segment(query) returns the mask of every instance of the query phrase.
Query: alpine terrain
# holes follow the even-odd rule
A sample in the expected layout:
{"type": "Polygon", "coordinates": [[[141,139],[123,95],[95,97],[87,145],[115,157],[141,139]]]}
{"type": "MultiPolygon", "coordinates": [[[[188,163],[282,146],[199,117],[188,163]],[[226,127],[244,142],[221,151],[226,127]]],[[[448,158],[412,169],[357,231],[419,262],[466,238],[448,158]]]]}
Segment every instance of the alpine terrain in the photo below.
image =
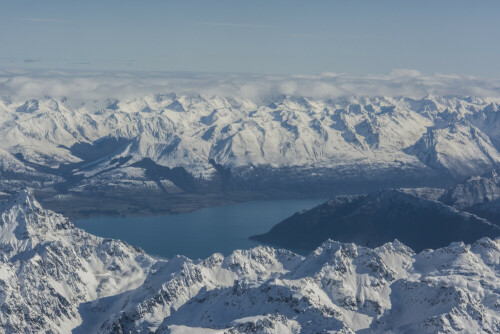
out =
{"type": "Polygon", "coordinates": [[[72,1],[0,1],[0,334],[452,334],[500,334],[500,1],[220,1],[72,1]]]}
{"type": "Polygon", "coordinates": [[[142,214],[189,211],[204,206],[256,198],[276,198],[365,193],[389,187],[448,187],[471,176],[484,174],[500,164],[500,100],[493,98],[448,97],[430,96],[419,99],[407,97],[361,97],[324,99],[295,96],[281,96],[254,101],[244,98],[216,96],[180,95],[169,93],[126,99],[78,99],[49,97],[25,99],[3,96],[0,100],[0,195],[7,197],[27,187],[33,188],[44,205],[73,217],[109,214],[142,214]]]}
{"type": "Polygon", "coordinates": [[[500,182],[495,170],[484,175],[472,177],[447,189],[431,188],[412,188],[386,189],[364,195],[340,195],[312,209],[297,213],[273,227],[268,233],[251,237],[253,239],[290,248],[312,250],[329,238],[345,242],[353,242],[357,244],[372,247],[379,246],[396,238],[418,252],[427,248],[438,248],[457,241],[472,242],[481,237],[486,236],[493,238],[500,236],[500,212],[499,208],[500,182]]]}
{"type": "Polygon", "coordinates": [[[193,260],[180,256],[168,260],[155,258],[122,242],[93,236],[77,228],[63,216],[42,208],[29,192],[22,192],[2,204],[0,226],[0,329],[6,333],[69,333],[200,333],[384,333],[388,332],[415,333],[459,332],[468,333],[495,333],[500,331],[500,240],[485,237],[470,243],[456,242],[435,250],[427,249],[417,253],[397,240],[372,248],[328,240],[306,257],[287,251],[262,246],[248,250],[239,250],[226,257],[216,254],[204,260],[193,260]]]}

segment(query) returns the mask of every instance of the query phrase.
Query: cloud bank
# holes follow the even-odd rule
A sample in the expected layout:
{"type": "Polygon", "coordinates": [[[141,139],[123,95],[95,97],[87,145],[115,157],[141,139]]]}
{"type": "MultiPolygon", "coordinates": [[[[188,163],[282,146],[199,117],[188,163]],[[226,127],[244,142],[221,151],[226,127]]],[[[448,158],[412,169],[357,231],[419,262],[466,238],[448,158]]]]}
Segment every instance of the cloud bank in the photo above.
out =
{"type": "Polygon", "coordinates": [[[425,74],[412,70],[395,70],[388,74],[357,76],[343,74],[325,73],[314,75],[272,75],[159,73],[155,72],[141,73],[68,72],[56,71],[36,72],[12,71],[0,71],[0,96],[8,96],[16,98],[33,98],[45,96],[91,99],[108,98],[131,98],[152,94],[167,93],[212,95],[247,98],[256,101],[282,95],[291,95],[318,98],[334,98],[346,96],[402,96],[421,97],[430,95],[439,96],[451,95],[481,97],[500,97],[500,80],[448,74],[425,74]]]}

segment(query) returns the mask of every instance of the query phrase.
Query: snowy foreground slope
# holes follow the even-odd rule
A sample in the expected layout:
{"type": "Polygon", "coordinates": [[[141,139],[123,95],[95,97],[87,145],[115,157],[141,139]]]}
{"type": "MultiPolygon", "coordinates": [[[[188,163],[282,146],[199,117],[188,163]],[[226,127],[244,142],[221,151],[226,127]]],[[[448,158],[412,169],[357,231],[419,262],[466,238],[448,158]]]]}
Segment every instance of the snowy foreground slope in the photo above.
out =
{"type": "Polygon", "coordinates": [[[48,331],[66,333],[79,324],[80,320],[78,308],[80,303],[117,294],[137,287],[141,284],[155,260],[141,251],[119,241],[96,237],[76,228],[63,216],[43,209],[26,191],[2,205],[0,226],[0,320],[2,333],[36,333],[48,331]]]}
{"type": "Polygon", "coordinates": [[[417,254],[396,240],[374,249],[328,241],[305,258],[288,251],[264,247],[236,251],[227,258],[217,253],[205,260],[191,260],[180,256],[169,260],[153,259],[139,250],[121,242],[92,236],[75,227],[62,216],[42,208],[29,193],[23,193],[2,205],[0,227],[0,331],[10,333],[66,332],[87,333],[312,333],[322,332],[341,333],[363,332],[432,333],[442,332],[493,333],[500,332],[500,240],[481,239],[469,245],[458,243],[435,250],[426,250],[417,254]]]}
{"type": "Polygon", "coordinates": [[[8,97],[0,98],[0,174],[0,192],[14,193],[27,186],[38,189],[54,189],[55,193],[96,193],[169,194],[230,191],[296,192],[301,194],[314,191],[325,194],[327,189],[351,189],[355,186],[366,192],[368,187],[406,186],[447,184],[489,171],[500,164],[500,100],[463,97],[430,97],[419,99],[404,97],[360,97],[329,99],[283,96],[257,102],[246,99],[214,96],[178,95],[172,93],[119,100],[76,100],[48,97],[24,100],[8,97]]]}

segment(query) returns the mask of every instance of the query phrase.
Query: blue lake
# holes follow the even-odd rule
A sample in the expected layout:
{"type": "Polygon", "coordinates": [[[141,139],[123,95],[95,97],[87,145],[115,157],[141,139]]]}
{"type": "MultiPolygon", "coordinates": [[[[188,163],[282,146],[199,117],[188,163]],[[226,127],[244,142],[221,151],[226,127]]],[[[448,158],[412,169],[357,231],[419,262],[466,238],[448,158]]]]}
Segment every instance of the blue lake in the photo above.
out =
{"type": "Polygon", "coordinates": [[[191,213],[171,215],[143,217],[104,217],[76,220],[75,225],[97,236],[120,239],[132,245],[139,246],[149,254],[169,258],[177,254],[183,255],[193,259],[200,258],[205,258],[216,252],[227,255],[236,249],[244,249],[256,247],[259,243],[248,239],[252,235],[264,233],[271,229],[274,225],[298,211],[313,207],[325,201],[325,199],[303,199],[299,200],[253,201],[238,204],[200,209],[191,213]]]}

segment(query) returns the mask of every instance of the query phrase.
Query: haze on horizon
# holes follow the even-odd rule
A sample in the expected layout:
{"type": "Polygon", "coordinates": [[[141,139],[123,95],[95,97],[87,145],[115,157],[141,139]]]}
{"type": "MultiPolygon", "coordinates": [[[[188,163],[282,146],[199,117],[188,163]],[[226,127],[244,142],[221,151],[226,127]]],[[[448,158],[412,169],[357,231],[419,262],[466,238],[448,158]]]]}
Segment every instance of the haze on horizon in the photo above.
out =
{"type": "Polygon", "coordinates": [[[437,1],[251,1],[166,1],[156,0],[144,2],[111,0],[106,2],[93,0],[83,2],[18,0],[0,3],[0,44],[2,48],[0,59],[0,69],[103,71],[183,71],[229,73],[275,73],[279,74],[332,72],[359,75],[378,73],[389,73],[394,69],[406,68],[428,73],[450,73],[495,78],[500,77],[500,54],[498,14],[500,10],[500,2],[449,0],[437,1]]]}

